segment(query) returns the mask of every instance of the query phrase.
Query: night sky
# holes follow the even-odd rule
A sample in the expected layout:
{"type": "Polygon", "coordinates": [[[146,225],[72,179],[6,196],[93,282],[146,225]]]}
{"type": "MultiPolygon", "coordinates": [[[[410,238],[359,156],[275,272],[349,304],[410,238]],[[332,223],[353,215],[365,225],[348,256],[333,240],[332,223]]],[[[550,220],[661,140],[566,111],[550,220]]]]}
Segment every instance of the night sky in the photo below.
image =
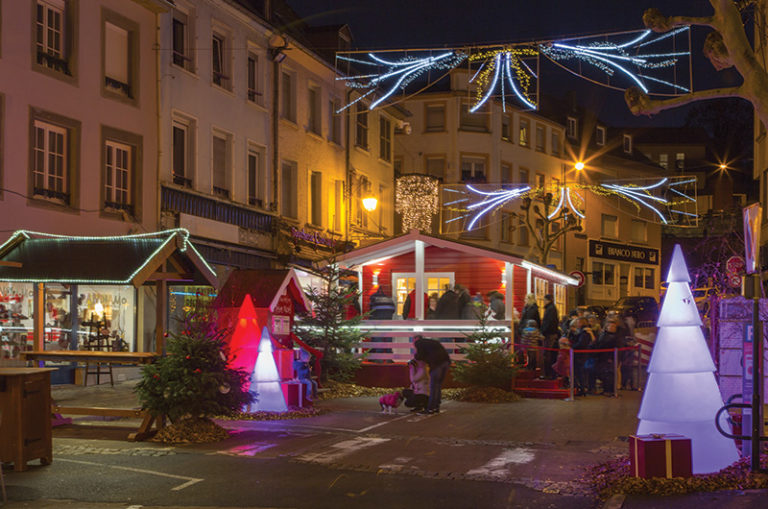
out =
{"type": "MultiPolygon", "coordinates": [[[[712,12],[708,0],[589,0],[585,2],[570,2],[566,0],[538,0],[531,2],[512,0],[389,0],[385,2],[366,0],[288,0],[289,5],[311,25],[336,24],[350,24],[356,49],[426,48],[548,39],[630,30],[643,29],[642,14],[647,7],[658,7],[667,15],[707,16],[712,12]]],[[[562,71],[542,59],[541,69],[543,93],[560,96],[573,89],[582,104],[596,110],[603,120],[618,126],[674,126],[683,124],[687,108],[681,108],[660,114],[652,119],[632,116],[627,109],[621,92],[594,85],[562,71]]],[[[740,76],[733,70],[715,71],[701,52],[703,40],[710,28],[693,28],[692,43],[694,89],[702,89],[717,86],[732,86],[740,82],[740,76]]]]}

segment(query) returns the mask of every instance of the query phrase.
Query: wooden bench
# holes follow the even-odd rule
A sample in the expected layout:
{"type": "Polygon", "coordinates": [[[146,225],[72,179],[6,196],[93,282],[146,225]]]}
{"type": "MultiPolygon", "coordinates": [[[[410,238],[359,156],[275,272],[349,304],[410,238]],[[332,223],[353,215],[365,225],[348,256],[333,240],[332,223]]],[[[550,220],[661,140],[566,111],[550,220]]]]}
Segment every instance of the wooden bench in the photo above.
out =
{"type": "MultiPolygon", "coordinates": [[[[138,365],[149,364],[157,357],[157,353],[145,352],[116,352],[59,350],[57,351],[31,351],[21,352],[22,359],[29,361],[60,361],[86,363],[109,363],[125,365],[138,365]]],[[[71,419],[62,418],[61,414],[135,418],[143,418],[142,423],[137,431],[128,435],[129,440],[141,441],[154,435],[151,429],[154,423],[160,429],[164,424],[164,419],[157,419],[141,409],[120,409],[101,407],[72,407],[60,406],[53,402],[52,407],[53,420],[55,424],[71,423],[71,419]]]]}

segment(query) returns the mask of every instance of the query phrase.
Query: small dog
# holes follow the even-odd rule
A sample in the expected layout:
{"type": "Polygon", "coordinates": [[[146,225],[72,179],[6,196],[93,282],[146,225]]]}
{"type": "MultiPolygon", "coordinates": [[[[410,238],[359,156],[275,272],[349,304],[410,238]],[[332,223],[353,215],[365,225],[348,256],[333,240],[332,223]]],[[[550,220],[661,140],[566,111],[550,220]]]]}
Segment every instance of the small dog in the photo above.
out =
{"type": "Polygon", "coordinates": [[[380,397],[379,402],[383,413],[390,414],[394,413],[394,410],[400,405],[404,398],[401,392],[397,391],[380,397]]]}

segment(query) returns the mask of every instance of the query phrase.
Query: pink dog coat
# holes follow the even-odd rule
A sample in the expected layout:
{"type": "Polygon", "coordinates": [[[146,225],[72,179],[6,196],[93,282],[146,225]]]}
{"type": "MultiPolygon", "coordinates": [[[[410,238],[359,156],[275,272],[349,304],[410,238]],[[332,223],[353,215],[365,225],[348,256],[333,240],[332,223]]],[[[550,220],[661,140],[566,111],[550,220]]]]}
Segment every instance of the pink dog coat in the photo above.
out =
{"type": "Polygon", "coordinates": [[[397,407],[399,404],[399,400],[401,396],[400,392],[394,392],[396,393],[387,394],[380,397],[379,401],[380,405],[390,407],[397,407]]]}

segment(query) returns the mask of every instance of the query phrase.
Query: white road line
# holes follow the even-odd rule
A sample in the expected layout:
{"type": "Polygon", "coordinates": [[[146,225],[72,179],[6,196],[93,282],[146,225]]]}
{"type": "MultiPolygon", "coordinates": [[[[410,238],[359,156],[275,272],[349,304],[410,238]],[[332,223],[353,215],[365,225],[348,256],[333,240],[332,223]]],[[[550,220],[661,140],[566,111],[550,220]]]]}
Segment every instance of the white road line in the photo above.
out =
{"type": "Polygon", "coordinates": [[[102,467],[106,467],[114,469],[128,471],[153,475],[161,477],[183,480],[188,481],[173,488],[171,488],[171,491],[179,491],[204,480],[204,479],[171,474],[150,470],[121,466],[110,465],[87,461],[66,459],[57,458],[56,461],[88,465],[102,467]]]}
{"type": "Polygon", "coordinates": [[[513,449],[507,449],[481,467],[468,471],[466,475],[488,476],[496,478],[508,476],[507,466],[511,464],[524,464],[533,461],[535,456],[532,450],[523,448],[517,448],[513,449]]]}
{"type": "Polygon", "coordinates": [[[371,430],[384,425],[407,418],[412,416],[410,414],[406,414],[402,416],[394,419],[385,421],[360,429],[355,432],[359,433],[364,433],[371,430]]]}
{"type": "Polygon", "coordinates": [[[326,464],[331,463],[343,457],[363,449],[371,447],[391,440],[387,438],[357,437],[356,438],[339,442],[330,446],[330,450],[327,450],[315,453],[310,453],[298,456],[297,460],[315,463],[326,464]]]}

